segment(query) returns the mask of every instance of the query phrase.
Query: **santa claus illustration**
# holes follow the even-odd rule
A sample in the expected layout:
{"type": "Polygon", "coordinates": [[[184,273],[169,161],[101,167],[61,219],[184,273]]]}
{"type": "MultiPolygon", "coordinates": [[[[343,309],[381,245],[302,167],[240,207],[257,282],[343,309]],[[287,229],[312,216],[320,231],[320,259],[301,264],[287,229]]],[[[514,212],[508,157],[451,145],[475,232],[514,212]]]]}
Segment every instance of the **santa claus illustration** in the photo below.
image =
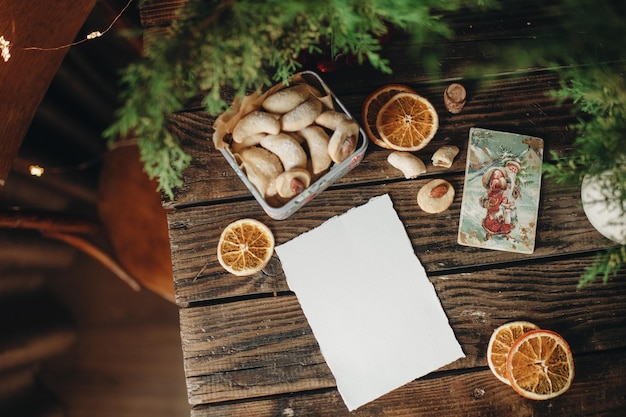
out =
{"type": "Polygon", "coordinates": [[[488,237],[492,234],[508,234],[513,229],[514,225],[511,221],[509,216],[505,216],[506,210],[510,210],[510,200],[505,193],[509,188],[508,175],[506,169],[502,167],[492,167],[483,174],[482,183],[486,190],[485,194],[481,199],[480,203],[486,210],[486,214],[482,222],[482,226],[488,233],[488,237]]]}

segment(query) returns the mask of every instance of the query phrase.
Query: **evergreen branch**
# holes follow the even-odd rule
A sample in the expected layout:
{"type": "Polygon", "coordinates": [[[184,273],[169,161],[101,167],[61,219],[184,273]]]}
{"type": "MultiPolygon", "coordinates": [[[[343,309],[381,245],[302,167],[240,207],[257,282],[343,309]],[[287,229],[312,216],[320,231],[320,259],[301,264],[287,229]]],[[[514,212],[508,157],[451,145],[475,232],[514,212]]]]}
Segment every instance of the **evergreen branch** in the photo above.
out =
{"type": "Polygon", "coordinates": [[[617,248],[610,248],[602,252],[598,252],[595,257],[594,262],[591,266],[586,268],[579,281],[578,288],[580,289],[597,281],[599,275],[602,277],[602,281],[605,285],[612,276],[616,276],[619,271],[626,263],[626,246],[622,246],[617,248]]]}
{"type": "Polygon", "coordinates": [[[626,85],[623,77],[619,72],[602,66],[596,67],[572,69],[565,73],[561,88],[551,94],[562,101],[570,100],[577,105],[574,111],[583,114],[574,125],[570,126],[577,134],[574,144],[574,148],[570,155],[562,156],[552,152],[553,163],[545,165],[545,174],[559,183],[580,186],[585,176],[597,177],[606,172],[610,172],[611,180],[602,182],[616,195],[618,200],[626,206],[626,134],[626,85]]]}
{"type": "Polygon", "coordinates": [[[298,59],[303,52],[318,52],[329,49],[333,55],[352,52],[361,63],[367,63],[382,72],[391,72],[388,62],[380,56],[380,46],[376,38],[387,30],[387,23],[406,30],[422,41],[428,37],[448,36],[452,33],[435,10],[456,10],[462,7],[492,5],[496,0],[452,0],[448,2],[437,0],[423,0],[418,3],[404,0],[365,0],[283,1],[224,0],[220,1],[188,0],[166,32],[153,37],[143,58],[127,67],[122,74],[122,105],[116,112],[116,120],[103,134],[111,142],[128,137],[137,138],[144,167],[150,177],[158,179],[159,187],[169,198],[173,198],[173,189],[182,185],[182,171],[190,164],[190,158],[182,149],[178,139],[166,130],[170,116],[183,108],[192,97],[202,96],[202,103],[208,113],[216,115],[226,109],[229,103],[223,98],[223,88],[229,88],[236,97],[285,81],[302,67],[298,59]]]}
{"type": "MultiPolygon", "coordinates": [[[[553,163],[544,165],[544,174],[558,183],[574,185],[580,187],[585,176],[597,178],[605,195],[615,196],[615,207],[620,211],[622,218],[626,215],[626,85],[622,75],[603,66],[596,66],[588,68],[579,67],[568,71],[560,89],[552,94],[561,101],[570,100],[577,105],[575,110],[584,114],[571,128],[577,133],[572,154],[563,157],[553,152],[553,163]]],[[[610,248],[597,254],[592,265],[584,270],[578,285],[579,288],[595,282],[600,275],[604,283],[617,274],[626,262],[626,245],[616,248],[610,248]]]]}

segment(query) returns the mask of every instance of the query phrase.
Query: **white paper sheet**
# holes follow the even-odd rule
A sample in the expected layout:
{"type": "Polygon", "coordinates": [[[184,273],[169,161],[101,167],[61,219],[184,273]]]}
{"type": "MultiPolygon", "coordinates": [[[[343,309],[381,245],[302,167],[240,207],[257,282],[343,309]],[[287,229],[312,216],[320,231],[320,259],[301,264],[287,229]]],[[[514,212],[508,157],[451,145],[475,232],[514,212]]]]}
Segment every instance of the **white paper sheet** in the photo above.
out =
{"type": "Polygon", "coordinates": [[[294,291],[317,340],[323,355],[336,380],[338,389],[349,410],[353,410],[409,382],[464,356],[433,287],[414,252],[410,241],[388,195],[382,195],[342,215],[330,219],[319,227],[276,247],[290,288],[294,291]]]}

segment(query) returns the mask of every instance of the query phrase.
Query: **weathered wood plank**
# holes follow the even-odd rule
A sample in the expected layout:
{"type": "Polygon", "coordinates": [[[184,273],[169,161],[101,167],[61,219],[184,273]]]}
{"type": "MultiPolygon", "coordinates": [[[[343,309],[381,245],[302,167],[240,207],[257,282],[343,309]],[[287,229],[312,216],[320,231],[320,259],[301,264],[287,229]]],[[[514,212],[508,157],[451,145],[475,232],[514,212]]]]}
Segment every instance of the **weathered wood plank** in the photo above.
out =
{"type": "MultiPolygon", "coordinates": [[[[428,165],[429,173],[425,176],[464,171],[468,136],[470,127],[481,127],[541,137],[546,141],[545,159],[550,160],[549,150],[563,153],[571,149],[574,133],[567,127],[574,122],[570,105],[560,105],[546,93],[558,87],[559,79],[555,74],[540,72],[519,77],[506,77],[488,82],[468,81],[468,101],[462,113],[452,116],[443,105],[443,91],[448,83],[442,82],[425,84],[414,81],[406,84],[429,99],[437,110],[440,117],[440,130],[428,146],[416,154],[428,165]],[[457,145],[461,150],[450,170],[430,165],[433,151],[444,144],[457,145]]],[[[211,138],[213,118],[199,110],[180,113],[173,117],[171,131],[181,139],[183,147],[192,157],[192,164],[183,173],[183,187],[176,191],[174,201],[178,205],[186,205],[223,198],[239,198],[252,196],[219,152],[214,149],[211,138]]],[[[357,184],[375,181],[401,178],[402,174],[386,162],[389,151],[370,143],[364,161],[336,184],[357,184]]],[[[365,90],[349,91],[350,87],[337,85],[336,94],[352,115],[360,122],[362,105],[367,95],[375,89],[371,86],[365,90]]],[[[330,87],[335,89],[329,79],[330,87]]]]}
{"type": "MultiPolygon", "coordinates": [[[[538,43],[544,39],[572,35],[555,32],[552,22],[564,11],[537,9],[538,2],[515,2],[503,10],[482,14],[479,19],[459,13],[443,17],[452,22],[457,42],[436,42],[416,51],[407,37],[399,34],[382,51],[390,58],[394,74],[384,76],[366,65],[324,74],[324,79],[359,122],[362,102],[379,85],[393,82],[407,84],[432,101],[439,112],[441,127],[434,141],[418,155],[428,164],[435,149],[445,143],[458,145],[462,151],[450,170],[434,169],[418,180],[406,181],[385,161],[389,152],[371,145],[362,164],[286,221],[270,221],[211,143],[213,118],[192,108],[173,117],[171,128],[194,159],[184,175],[184,186],[177,192],[168,218],[177,300],[181,308],[181,332],[189,398],[195,417],[237,415],[281,416],[482,415],[580,415],[586,408],[598,415],[622,415],[626,342],[625,271],[608,284],[575,289],[579,276],[592,262],[592,251],[612,245],[591,227],[580,206],[579,190],[543,181],[536,250],[531,256],[463,247],[456,243],[468,132],[474,126],[538,136],[546,139],[546,160],[551,150],[562,154],[570,150],[575,133],[567,128],[574,121],[571,105],[559,105],[545,94],[559,85],[560,78],[551,72],[511,67],[463,80],[470,98],[461,115],[451,115],[443,108],[442,93],[448,82],[462,76],[470,63],[495,61],[509,46],[520,40],[538,43]],[[214,254],[220,232],[229,222],[244,217],[259,218],[271,227],[278,245],[375,196],[389,193],[411,239],[416,254],[423,263],[467,357],[391,393],[353,413],[347,411],[296,298],[288,288],[277,256],[263,272],[240,279],[222,270],[214,254]],[[576,383],[567,394],[549,402],[528,402],[496,380],[486,368],[486,345],[493,329],[506,321],[526,319],[563,334],[575,352],[577,371],[576,383]],[[450,210],[435,216],[422,212],[415,203],[416,191],[431,177],[449,178],[458,192],[450,210]],[[442,55],[437,73],[424,71],[421,60],[432,50],[442,55]]],[[[164,0],[144,17],[144,24],[164,27],[182,0],[164,0]]]]}
{"type": "MultiPolygon", "coordinates": [[[[536,31],[540,28],[550,28],[554,18],[563,16],[564,12],[560,9],[555,15],[555,9],[550,12],[544,7],[539,7],[531,2],[510,2],[507,8],[491,11],[485,9],[478,20],[469,15],[467,10],[453,13],[444,13],[442,18],[453,28],[454,32],[467,38],[471,38],[473,32],[483,35],[480,39],[484,38],[484,33],[488,32],[495,33],[509,33],[518,34],[520,30],[536,31]],[[531,28],[529,22],[533,23],[531,28]]],[[[177,16],[177,12],[185,5],[186,0],[154,0],[141,6],[141,22],[143,26],[161,25],[165,26],[171,24],[177,16]]]]}
{"type": "MultiPolygon", "coordinates": [[[[507,2],[507,7],[491,10],[483,9],[479,12],[466,9],[454,12],[432,9],[451,30],[450,38],[434,36],[425,40],[420,40],[418,48],[413,40],[399,28],[392,28],[389,34],[390,39],[385,42],[381,51],[381,56],[389,61],[394,74],[385,74],[366,63],[362,65],[351,65],[329,73],[332,77],[336,77],[339,85],[362,86],[372,85],[372,80],[378,80],[382,83],[405,82],[415,78],[423,81],[445,77],[454,78],[463,76],[470,63],[480,62],[486,67],[493,61],[499,65],[489,69],[498,71],[484,75],[519,71],[514,62],[502,58],[508,48],[523,41],[531,47],[548,39],[553,40],[560,37],[564,39],[585,35],[572,33],[562,33],[554,23],[566,17],[567,11],[560,8],[550,8],[539,2],[507,2]],[[436,69],[424,64],[436,62],[436,69]]],[[[161,0],[142,6],[141,19],[143,26],[149,29],[156,26],[167,27],[177,18],[177,14],[181,12],[186,0],[161,0]]],[[[299,58],[303,69],[315,69],[317,63],[333,61],[336,57],[328,53],[311,56],[304,55],[299,58]]],[[[147,33],[145,39],[149,41],[151,34],[147,33]]]]}
{"type": "Polygon", "coordinates": [[[184,306],[192,302],[286,290],[282,269],[276,255],[268,268],[251,277],[239,278],[224,271],[217,261],[216,249],[221,231],[229,223],[241,218],[251,217],[263,220],[274,232],[277,244],[281,244],[321,224],[329,218],[343,213],[356,206],[364,204],[371,198],[385,193],[389,194],[412,242],[416,254],[430,274],[441,274],[460,269],[489,267],[489,265],[515,261],[528,262],[548,256],[573,254],[601,249],[611,245],[589,223],[580,205],[579,190],[556,185],[550,181],[544,181],[540,206],[536,245],[534,253],[530,255],[473,248],[457,245],[457,235],[461,200],[462,174],[456,174],[448,178],[458,191],[454,203],[447,211],[434,215],[424,213],[416,203],[416,193],[427,180],[421,179],[355,188],[327,190],[288,219],[281,221],[270,220],[254,200],[176,210],[168,215],[169,228],[177,303],[184,306]]]}
{"type": "Polygon", "coordinates": [[[184,341],[183,352],[190,403],[194,404],[254,396],[262,396],[271,393],[323,388],[334,385],[334,379],[319,352],[319,348],[295,297],[288,296],[200,308],[181,309],[181,336],[184,341]]]}
{"type": "Polygon", "coordinates": [[[323,416],[346,417],[378,417],[387,416],[402,417],[427,416],[438,417],[443,415],[492,417],[509,416],[579,416],[586,415],[584,410],[592,410],[593,416],[622,416],[626,383],[622,376],[626,371],[626,356],[624,350],[576,357],[576,376],[570,390],[561,396],[548,401],[535,401],[524,399],[507,386],[495,379],[489,370],[476,369],[464,374],[443,374],[433,378],[426,378],[412,382],[352,412],[348,411],[337,391],[333,390],[308,393],[296,393],[286,396],[222,404],[213,404],[193,407],[191,417],[218,417],[252,415],[259,417],[277,417],[288,416],[311,417],[323,416]]]}
{"type": "MultiPolygon", "coordinates": [[[[494,329],[505,322],[522,319],[529,320],[544,328],[557,331],[567,339],[577,358],[596,351],[626,348],[626,305],[622,302],[626,294],[626,271],[607,285],[590,286],[581,291],[576,289],[576,276],[589,259],[568,259],[541,266],[527,265],[488,270],[472,274],[461,273],[430,277],[466,357],[446,366],[444,370],[463,369],[486,366],[486,349],[489,338],[494,329]]],[[[181,309],[181,334],[183,341],[183,353],[190,403],[199,404],[334,387],[335,383],[294,294],[181,309]]]]}

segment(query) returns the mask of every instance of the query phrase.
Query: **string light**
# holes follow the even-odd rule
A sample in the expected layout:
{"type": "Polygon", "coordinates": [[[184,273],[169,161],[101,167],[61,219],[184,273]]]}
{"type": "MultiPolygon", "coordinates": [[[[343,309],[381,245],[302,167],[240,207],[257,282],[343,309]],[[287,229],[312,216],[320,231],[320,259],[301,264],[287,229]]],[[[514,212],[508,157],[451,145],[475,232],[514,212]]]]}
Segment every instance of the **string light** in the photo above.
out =
{"type": "MultiPolygon", "coordinates": [[[[90,33],[83,39],[67,44],[55,47],[38,47],[34,46],[22,48],[25,51],[56,51],[69,48],[76,45],[101,37],[109,31],[121,17],[130,6],[134,0],[129,0],[124,7],[107,28],[103,31],[94,31],[90,33]]],[[[11,42],[3,36],[0,36],[0,53],[4,62],[8,62],[11,57],[10,49],[11,45],[11,42]]]]}
{"type": "Polygon", "coordinates": [[[11,58],[10,49],[10,41],[6,40],[4,36],[0,36],[0,53],[4,61],[5,62],[9,62],[7,61],[11,58]]]}
{"type": "MultiPolygon", "coordinates": [[[[40,165],[33,161],[29,161],[16,157],[13,164],[13,170],[14,170],[23,174],[29,174],[35,177],[41,177],[45,174],[65,174],[92,168],[102,161],[108,151],[109,152],[116,150],[115,149],[127,147],[136,147],[138,142],[136,139],[117,140],[109,146],[106,152],[98,154],[91,158],[76,164],[65,166],[49,166],[45,167],[40,165]]],[[[4,185],[0,181],[0,186],[4,185]]]]}
{"type": "Polygon", "coordinates": [[[29,171],[32,176],[40,177],[42,176],[44,172],[44,168],[38,165],[30,165],[29,167],[29,171]]]}

